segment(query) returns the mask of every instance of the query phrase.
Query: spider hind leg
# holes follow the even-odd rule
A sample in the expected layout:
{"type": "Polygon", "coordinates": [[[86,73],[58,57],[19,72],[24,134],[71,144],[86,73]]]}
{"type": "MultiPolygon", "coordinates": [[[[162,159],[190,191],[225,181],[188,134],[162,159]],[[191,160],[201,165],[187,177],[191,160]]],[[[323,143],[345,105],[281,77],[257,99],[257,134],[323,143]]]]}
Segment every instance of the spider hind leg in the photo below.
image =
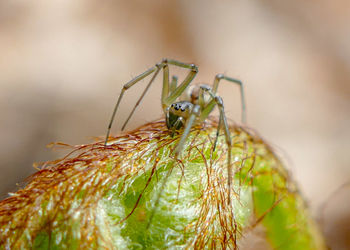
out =
{"type": "Polygon", "coordinates": [[[246,107],[244,91],[243,82],[239,80],[234,78],[228,77],[222,74],[217,74],[214,80],[212,91],[215,95],[216,94],[219,84],[219,83],[221,80],[225,80],[232,83],[236,84],[240,87],[241,105],[241,120],[244,125],[246,122],[246,107]]]}
{"type": "Polygon", "coordinates": [[[228,204],[232,203],[231,202],[231,195],[230,193],[232,181],[232,160],[231,162],[232,154],[231,150],[232,148],[232,141],[228,123],[225,114],[223,101],[221,97],[213,93],[212,89],[206,85],[202,85],[200,90],[202,90],[200,95],[203,96],[203,93],[206,92],[209,94],[212,99],[206,106],[202,111],[201,116],[201,120],[204,121],[208,116],[215,106],[216,104],[218,107],[220,112],[220,116],[219,123],[217,128],[216,137],[214,143],[213,149],[212,153],[215,150],[221,126],[223,126],[225,135],[225,139],[227,144],[228,149],[227,150],[227,167],[228,189],[228,204]]]}

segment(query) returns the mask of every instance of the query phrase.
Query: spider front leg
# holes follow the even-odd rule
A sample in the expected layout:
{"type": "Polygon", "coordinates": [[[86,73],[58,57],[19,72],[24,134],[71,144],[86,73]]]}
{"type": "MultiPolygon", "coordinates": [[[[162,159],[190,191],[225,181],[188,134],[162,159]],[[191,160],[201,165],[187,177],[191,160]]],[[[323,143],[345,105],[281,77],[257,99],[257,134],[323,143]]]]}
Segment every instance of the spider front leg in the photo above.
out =
{"type": "Polygon", "coordinates": [[[192,110],[189,118],[188,119],[186,124],[182,135],[180,139],[180,140],[176,146],[174,153],[175,153],[175,158],[177,159],[179,154],[182,150],[185,144],[185,142],[195,121],[200,115],[200,107],[199,105],[195,105],[192,110]]]}
{"type": "MultiPolygon", "coordinates": [[[[182,67],[190,70],[190,71],[186,77],[178,87],[177,84],[177,77],[173,77],[172,81],[169,89],[169,85],[168,84],[165,89],[163,86],[162,97],[162,104],[164,112],[166,112],[166,108],[170,106],[186,89],[194,78],[198,72],[198,69],[196,65],[192,64],[183,63],[175,60],[166,60],[167,64],[170,64],[176,66],[182,67]]],[[[169,74],[164,73],[164,77],[163,82],[165,82],[165,81],[169,83],[169,74]]]]}
{"type": "MultiPolygon", "coordinates": [[[[158,64],[136,77],[131,80],[123,86],[114,109],[108,126],[107,131],[105,142],[105,146],[107,144],[111,128],[116,114],[123,96],[126,90],[127,90],[138,82],[145,78],[151,74],[154,73],[153,77],[151,79],[142,94],[138,102],[140,102],[154,80],[155,78],[158,74],[162,66],[158,64]]],[[[133,112],[136,108],[138,104],[134,107],[134,108],[132,112],[129,116],[127,120],[124,124],[122,129],[122,131],[125,126],[127,122],[130,118],[133,112]]]]}
{"type": "Polygon", "coordinates": [[[170,84],[170,90],[169,88],[170,93],[174,92],[177,86],[177,82],[178,80],[177,76],[173,76],[172,79],[171,83],[170,84]]]}

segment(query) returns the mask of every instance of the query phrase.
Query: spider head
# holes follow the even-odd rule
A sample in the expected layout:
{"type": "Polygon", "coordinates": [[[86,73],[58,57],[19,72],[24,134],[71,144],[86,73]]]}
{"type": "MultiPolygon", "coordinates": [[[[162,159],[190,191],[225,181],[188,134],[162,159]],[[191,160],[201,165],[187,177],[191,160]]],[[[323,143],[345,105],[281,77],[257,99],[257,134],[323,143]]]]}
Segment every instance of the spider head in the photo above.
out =
{"type": "Polygon", "coordinates": [[[171,104],[171,106],[166,109],[166,122],[168,129],[169,129],[174,132],[176,130],[178,130],[185,126],[185,123],[191,112],[193,108],[193,104],[187,101],[182,101],[171,104]]]}

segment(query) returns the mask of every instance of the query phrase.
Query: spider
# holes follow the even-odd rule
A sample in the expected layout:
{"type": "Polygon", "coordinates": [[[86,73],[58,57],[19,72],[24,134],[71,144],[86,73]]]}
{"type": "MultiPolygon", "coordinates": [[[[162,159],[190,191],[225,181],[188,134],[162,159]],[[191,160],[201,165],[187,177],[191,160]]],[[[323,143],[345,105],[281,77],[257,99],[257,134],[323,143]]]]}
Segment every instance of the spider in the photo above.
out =
{"type": "MultiPolygon", "coordinates": [[[[108,127],[105,142],[105,147],[107,144],[111,128],[122,98],[126,90],[127,90],[140,81],[150,75],[152,76],[149,82],[129,115],[123,125],[121,130],[124,130],[125,127],[148,90],[161,70],[163,71],[163,82],[161,98],[162,109],[165,115],[167,128],[171,131],[173,137],[176,131],[183,129],[181,137],[174,150],[176,160],[183,148],[193,125],[204,122],[216,106],[219,108],[220,116],[213,148],[214,153],[216,146],[220,130],[223,125],[224,128],[225,138],[229,150],[232,146],[232,141],[224,109],[224,104],[222,98],[216,94],[220,80],[224,80],[239,85],[241,94],[242,116],[242,122],[245,123],[246,119],[245,104],[243,88],[243,83],[239,80],[228,77],[222,74],[217,74],[211,87],[205,84],[189,86],[196,75],[198,71],[197,65],[184,63],[176,60],[164,59],[162,61],[131,80],[123,86],[120,94],[112,114],[108,127]],[[184,80],[178,85],[177,77],[173,76],[171,82],[169,80],[169,65],[175,66],[189,70],[184,80]]],[[[228,177],[228,190],[230,190],[232,176],[231,161],[231,150],[228,151],[227,165],[228,177]]]]}

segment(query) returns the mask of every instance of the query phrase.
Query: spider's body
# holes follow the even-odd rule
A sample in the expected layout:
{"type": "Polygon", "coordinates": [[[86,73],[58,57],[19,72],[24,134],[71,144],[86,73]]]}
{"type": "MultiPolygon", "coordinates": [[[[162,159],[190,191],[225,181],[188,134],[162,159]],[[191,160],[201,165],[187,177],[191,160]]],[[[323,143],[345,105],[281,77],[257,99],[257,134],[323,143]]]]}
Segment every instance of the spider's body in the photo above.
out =
{"type": "Polygon", "coordinates": [[[174,60],[163,59],[164,60],[133,79],[124,85],[121,92],[111,118],[108,128],[105,144],[107,146],[110,130],[121,100],[126,90],[138,82],[150,75],[152,75],[151,79],[122,127],[123,130],[136,109],[156,77],[161,70],[163,71],[163,80],[161,100],[162,108],[165,115],[167,128],[171,131],[172,137],[176,130],[183,130],[181,137],[174,150],[176,159],[180,153],[183,147],[193,125],[197,123],[203,123],[216,106],[218,107],[220,114],[216,137],[214,143],[213,150],[214,152],[221,127],[224,129],[225,137],[228,148],[227,165],[229,191],[232,177],[231,160],[231,152],[232,140],[229,129],[224,110],[224,106],[222,98],[216,94],[220,81],[225,80],[240,86],[242,106],[242,121],[245,122],[245,106],[242,81],[220,74],[216,75],[212,87],[204,84],[198,85],[190,85],[198,71],[197,65],[184,63],[174,60]],[[169,77],[169,65],[175,66],[189,70],[185,79],[179,85],[175,75],[170,82],[169,77]]]}
{"type": "MultiPolygon", "coordinates": [[[[179,130],[185,126],[187,120],[190,116],[196,104],[200,106],[199,114],[201,109],[208,105],[210,101],[210,95],[204,95],[203,98],[202,103],[199,102],[200,91],[204,89],[208,90],[211,88],[207,85],[203,84],[197,84],[188,87],[186,91],[179,97],[180,101],[173,103],[165,109],[166,121],[167,128],[172,131],[172,137],[175,130],[179,130]]],[[[200,122],[197,116],[196,122],[200,122]]]]}

